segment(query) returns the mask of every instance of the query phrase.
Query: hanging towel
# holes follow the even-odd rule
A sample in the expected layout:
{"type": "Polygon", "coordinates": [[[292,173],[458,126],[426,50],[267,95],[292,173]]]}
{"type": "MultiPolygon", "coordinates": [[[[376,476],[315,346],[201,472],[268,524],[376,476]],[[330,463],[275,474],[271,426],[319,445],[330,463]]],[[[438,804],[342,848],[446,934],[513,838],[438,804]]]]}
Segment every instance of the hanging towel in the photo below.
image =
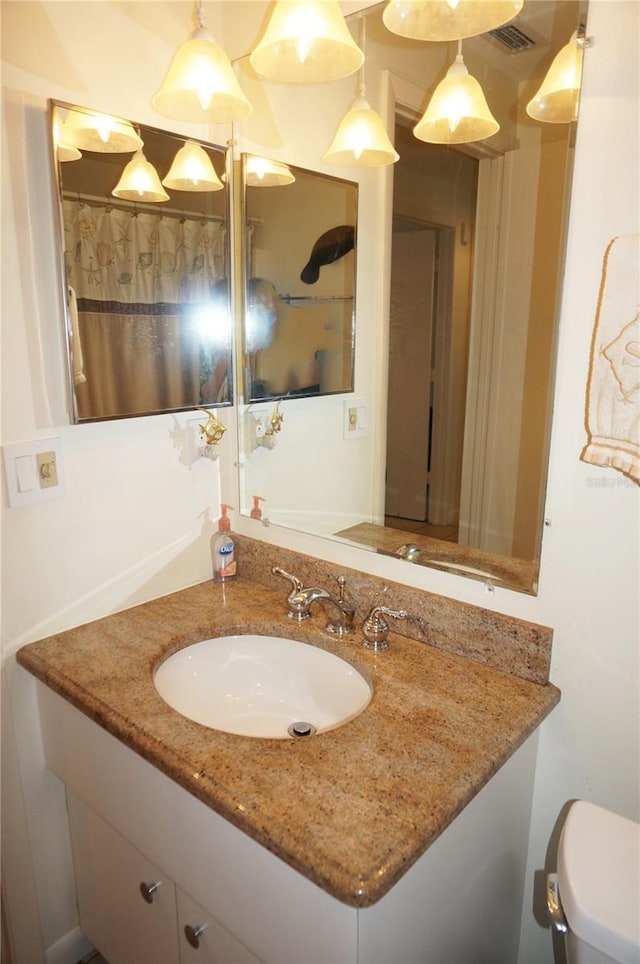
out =
{"type": "Polygon", "coordinates": [[[640,485],[640,235],[616,237],[610,243],[605,253],[599,298],[592,343],[586,403],[586,425],[588,441],[580,456],[586,463],[614,468],[640,485]]]}
{"type": "Polygon", "coordinates": [[[86,377],[84,373],[84,366],[81,341],[80,336],[78,312],[76,294],[72,286],[68,286],[69,307],[71,343],[71,351],[74,385],[78,385],[86,382],[86,377]]]}

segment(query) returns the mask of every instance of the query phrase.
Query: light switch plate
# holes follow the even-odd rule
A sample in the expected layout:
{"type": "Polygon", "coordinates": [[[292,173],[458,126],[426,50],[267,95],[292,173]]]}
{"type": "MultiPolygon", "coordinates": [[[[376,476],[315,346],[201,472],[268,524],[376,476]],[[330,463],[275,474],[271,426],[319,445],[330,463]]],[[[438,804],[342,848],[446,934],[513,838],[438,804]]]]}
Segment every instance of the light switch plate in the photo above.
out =
{"type": "Polygon", "coordinates": [[[9,504],[11,508],[31,505],[61,497],[65,491],[62,460],[62,444],[60,438],[45,438],[26,442],[4,444],[2,449],[9,504]]]}
{"type": "Polygon", "coordinates": [[[369,432],[368,405],[364,398],[354,398],[352,397],[343,401],[343,437],[345,440],[368,437],[369,432]]]}

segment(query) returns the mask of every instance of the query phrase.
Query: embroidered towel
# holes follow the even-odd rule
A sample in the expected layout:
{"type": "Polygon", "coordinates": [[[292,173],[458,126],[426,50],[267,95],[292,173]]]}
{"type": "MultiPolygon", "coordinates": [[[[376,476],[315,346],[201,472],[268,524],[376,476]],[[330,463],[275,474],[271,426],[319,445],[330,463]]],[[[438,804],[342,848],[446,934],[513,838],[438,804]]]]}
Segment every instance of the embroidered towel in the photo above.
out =
{"type": "Polygon", "coordinates": [[[616,237],[610,243],[605,253],[591,352],[586,404],[586,425],[588,441],[580,456],[583,461],[596,465],[613,467],[640,485],[640,235],[616,237]]]}

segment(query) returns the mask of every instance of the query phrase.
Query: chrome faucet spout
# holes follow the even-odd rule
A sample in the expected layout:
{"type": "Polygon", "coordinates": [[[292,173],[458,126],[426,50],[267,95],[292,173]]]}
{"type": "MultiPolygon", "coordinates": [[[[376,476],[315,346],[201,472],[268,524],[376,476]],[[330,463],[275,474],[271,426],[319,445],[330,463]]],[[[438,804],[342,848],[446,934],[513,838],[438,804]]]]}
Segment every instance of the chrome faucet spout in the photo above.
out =
{"type": "Polygon", "coordinates": [[[330,598],[330,594],[326,591],[317,587],[307,587],[301,589],[292,597],[290,601],[308,611],[313,603],[322,599],[330,598]]]}
{"type": "Polygon", "coordinates": [[[341,636],[348,635],[354,632],[354,625],[355,609],[343,599],[334,597],[330,594],[320,590],[322,594],[311,600],[310,605],[314,602],[318,602],[322,605],[328,620],[328,622],[325,628],[328,632],[341,636]]]}
{"type": "Polygon", "coordinates": [[[304,587],[299,579],[279,567],[273,567],[272,572],[285,578],[291,583],[292,589],[287,598],[288,618],[299,623],[309,618],[311,606],[318,602],[322,604],[329,620],[325,628],[328,632],[341,636],[351,634],[354,630],[353,623],[356,609],[344,599],[344,592],[346,581],[342,576],[338,578],[339,595],[336,597],[320,587],[304,587]]]}

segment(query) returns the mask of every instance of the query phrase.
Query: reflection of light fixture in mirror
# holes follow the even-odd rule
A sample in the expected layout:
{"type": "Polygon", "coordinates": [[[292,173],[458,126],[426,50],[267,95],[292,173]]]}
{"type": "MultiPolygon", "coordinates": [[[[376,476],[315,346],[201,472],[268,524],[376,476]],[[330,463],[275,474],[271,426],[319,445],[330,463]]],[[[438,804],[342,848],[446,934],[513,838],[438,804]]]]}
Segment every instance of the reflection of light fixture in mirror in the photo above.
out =
{"type": "Polygon", "coordinates": [[[360,86],[358,95],[341,121],[329,149],[323,156],[323,160],[328,163],[346,167],[373,167],[389,165],[400,159],[388,136],[381,118],[370,106],[364,95],[364,86],[360,86]]]}
{"type": "Polygon", "coordinates": [[[116,188],[113,189],[112,194],[119,198],[132,201],[155,203],[169,200],[169,195],[164,191],[157,173],[154,167],[146,158],[141,148],[134,155],[125,167],[116,188]]]}
{"type": "Polygon", "coordinates": [[[383,23],[392,32],[411,39],[434,41],[456,40],[481,34],[505,24],[519,13],[525,0],[390,0],[383,12],[383,23]]]}
{"type": "Polygon", "coordinates": [[[209,192],[221,190],[224,186],[216,173],[210,158],[201,145],[191,140],[187,140],[182,148],[176,153],[169,172],[162,180],[162,184],[170,190],[201,192],[209,192]]]}
{"type": "Polygon", "coordinates": [[[273,81],[300,83],[317,83],[336,80],[350,75],[360,68],[365,56],[353,40],[337,0],[277,0],[263,37],[250,55],[250,62],[256,73],[273,81]]]}
{"type": "Polygon", "coordinates": [[[59,111],[55,109],[53,117],[53,135],[57,159],[61,162],[67,162],[80,159],[82,155],[78,149],[68,144],[65,135],[65,123],[62,119],[59,111]]]}
{"type": "Polygon", "coordinates": [[[538,121],[553,123],[571,123],[577,119],[583,56],[584,41],[579,40],[575,31],[570,40],[555,57],[538,91],[532,100],[527,104],[526,111],[529,116],[538,121]]]}
{"type": "MultiPolygon", "coordinates": [[[[357,96],[340,122],[330,146],[322,159],[327,163],[347,167],[379,167],[394,163],[400,158],[389,138],[384,124],[379,114],[372,109],[365,96],[364,65],[361,69],[357,96]]],[[[361,24],[363,49],[365,46],[366,21],[362,19],[361,24]]]]}
{"type": "Polygon", "coordinates": [[[250,156],[245,158],[245,183],[250,186],[261,187],[285,186],[294,182],[295,178],[289,167],[285,163],[257,156],[250,156]]]}
{"type": "Polygon", "coordinates": [[[69,110],[64,127],[64,141],[66,145],[82,150],[103,153],[126,153],[138,150],[142,147],[142,141],[130,122],[104,114],[69,110]]]}
{"type": "Polygon", "coordinates": [[[436,88],[423,117],[414,128],[413,132],[416,138],[429,143],[448,144],[469,143],[485,139],[496,133],[500,126],[491,113],[479,82],[470,75],[464,63],[461,51],[461,41],[458,41],[458,53],[454,62],[449,68],[445,77],[436,88]]]}
{"type": "Polygon", "coordinates": [[[240,87],[228,57],[205,27],[202,0],[198,0],[197,9],[198,27],[176,52],[161,87],[152,98],[151,104],[159,113],[174,119],[193,122],[228,123],[248,116],[252,109],[240,87]]]}

